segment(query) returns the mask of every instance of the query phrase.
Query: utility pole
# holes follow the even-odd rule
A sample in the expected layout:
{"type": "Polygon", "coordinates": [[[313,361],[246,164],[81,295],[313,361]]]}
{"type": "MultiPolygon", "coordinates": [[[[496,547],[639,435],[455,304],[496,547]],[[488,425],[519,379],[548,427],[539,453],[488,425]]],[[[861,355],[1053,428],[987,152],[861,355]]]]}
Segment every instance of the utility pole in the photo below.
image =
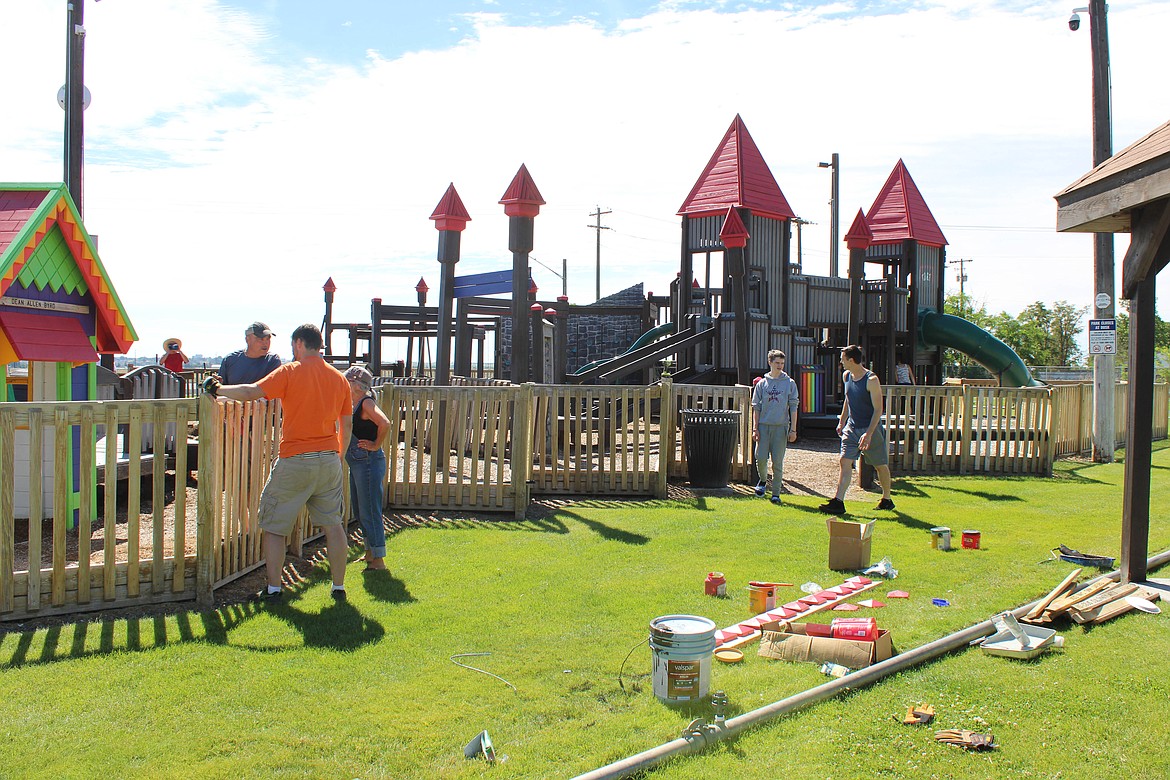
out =
{"type": "Polygon", "coordinates": [[[966,271],[966,265],[974,262],[974,259],[960,258],[959,259],[950,261],[946,264],[953,266],[957,265],[959,268],[956,278],[960,285],[959,317],[964,317],[965,313],[966,300],[965,291],[965,283],[968,278],[966,271]]]}
{"type": "Polygon", "coordinates": [[[596,218],[596,224],[586,226],[596,230],[596,299],[600,301],[601,295],[601,242],[600,238],[602,230],[608,230],[613,229],[606,226],[602,226],[600,218],[603,215],[613,213],[610,210],[602,211],[598,205],[597,210],[589,215],[596,218]]]}
{"type": "Polygon", "coordinates": [[[831,162],[818,162],[818,167],[831,169],[832,173],[831,188],[831,236],[830,259],[830,276],[837,277],[839,272],[838,256],[839,244],[839,154],[834,152],[831,157],[831,162]]]}
{"type": "MultiPolygon", "coordinates": [[[[1107,23],[1107,5],[1105,0],[1090,0],[1087,7],[1075,8],[1068,24],[1074,33],[1080,27],[1079,12],[1089,13],[1092,72],[1092,125],[1093,167],[1097,166],[1112,156],[1111,107],[1111,85],[1107,23]]],[[[1093,459],[1097,462],[1113,462],[1116,442],[1114,403],[1116,378],[1115,371],[1115,354],[1102,354],[1093,357],[1094,408],[1093,439],[1093,459]]],[[[1113,321],[1115,317],[1115,270],[1113,233],[1094,233],[1094,319],[1113,321]]]]}
{"type": "Polygon", "coordinates": [[[67,3],[67,63],[66,84],[64,90],[65,126],[64,149],[64,181],[80,215],[84,217],[83,168],[83,115],[85,106],[84,65],[84,0],[73,0],[67,3]]]}
{"type": "Polygon", "coordinates": [[[797,217],[793,217],[791,221],[796,227],[797,263],[798,268],[803,269],[802,252],[802,227],[805,225],[811,225],[816,223],[797,217]]]}

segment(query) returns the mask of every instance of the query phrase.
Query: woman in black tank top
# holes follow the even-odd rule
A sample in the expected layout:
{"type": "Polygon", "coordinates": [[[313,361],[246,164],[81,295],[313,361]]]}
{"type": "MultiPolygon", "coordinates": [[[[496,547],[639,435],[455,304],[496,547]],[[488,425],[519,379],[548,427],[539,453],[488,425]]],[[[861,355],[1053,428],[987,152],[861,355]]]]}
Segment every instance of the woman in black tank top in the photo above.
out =
{"type": "Polygon", "coordinates": [[[385,570],[385,531],[382,512],[386,471],[386,458],[382,447],[389,429],[389,421],[371,393],[372,375],[363,366],[353,366],[344,373],[350,385],[353,407],[352,435],[346,454],[346,461],[350,468],[350,482],[352,506],[361,528],[366,548],[367,571],[385,570]]]}

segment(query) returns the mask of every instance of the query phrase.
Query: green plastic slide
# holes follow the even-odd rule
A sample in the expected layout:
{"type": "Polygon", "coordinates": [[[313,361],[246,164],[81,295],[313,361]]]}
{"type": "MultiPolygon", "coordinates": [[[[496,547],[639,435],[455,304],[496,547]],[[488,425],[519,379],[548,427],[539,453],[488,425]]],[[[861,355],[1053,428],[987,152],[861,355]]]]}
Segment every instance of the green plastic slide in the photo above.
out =
{"type": "Polygon", "coordinates": [[[626,350],[611,358],[604,358],[590,362],[573,373],[574,376],[578,375],[604,364],[609,363],[625,355],[675,332],[675,322],[668,322],[647,331],[637,338],[626,350]]]}
{"type": "Polygon", "coordinates": [[[976,361],[998,378],[1003,387],[1042,387],[1043,383],[1033,378],[1021,358],[1006,344],[984,329],[962,318],[921,308],[918,315],[919,342],[926,347],[946,347],[958,350],[976,361]]]}

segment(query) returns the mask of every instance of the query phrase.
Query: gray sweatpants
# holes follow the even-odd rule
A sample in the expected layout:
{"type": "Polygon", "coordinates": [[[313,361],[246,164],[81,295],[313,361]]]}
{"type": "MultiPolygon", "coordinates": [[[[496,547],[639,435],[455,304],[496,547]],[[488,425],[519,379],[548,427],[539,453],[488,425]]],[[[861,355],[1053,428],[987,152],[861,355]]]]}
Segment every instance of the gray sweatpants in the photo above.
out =
{"type": "Polygon", "coordinates": [[[779,495],[782,483],[783,463],[786,451],[789,425],[772,425],[760,424],[760,436],[755,453],[757,471],[761,482],[766,481],[768,472],[768,460],[771,456],[773,476],[772,489],[773,495],[779,495]]]}

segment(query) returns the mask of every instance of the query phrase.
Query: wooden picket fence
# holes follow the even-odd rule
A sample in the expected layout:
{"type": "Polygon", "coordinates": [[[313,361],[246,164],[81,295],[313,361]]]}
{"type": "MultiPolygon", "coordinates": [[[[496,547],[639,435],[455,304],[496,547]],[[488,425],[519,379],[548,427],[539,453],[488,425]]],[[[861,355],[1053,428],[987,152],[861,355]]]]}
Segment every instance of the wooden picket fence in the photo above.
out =
{"type": "MultiPolygon", "coordinates": [[[[1082,384],[1032,388],[1004,388],[966,384],[946,387],[896,386],[884,388],[887,434],[889,439],[891,468],[906,473],[1051,474],[1055,459],[1072,455],[1089,455],[1092,451],[1093,421],[1092,384],[1082,384]]],[[[1170,385],[1154,385],[1154,418],[1152,433],[1154,440],[1167,438],[1170,403],[1170,385]]],[[[1115,391],[1117,448],[1125,444],[1127,423],[1128,384],[1119,382],[1115,391]]]]}
{"type": "Polygon", "coordinates": [[[189,469],[186,446],[176,447],[170,464],[164,443],[168,426],[185,432],[197,409],[194,400],[171,400],[0,404],[0,620],[103,609],[117,606],[191,599],[195,593],[195,551],[186,529],[186,494],[181,490],[174,495],[174,521],[165,520],[167,467],[185,475],[189,469]],[[21,487],[28,492],[28,521],[24,524],[27,565],[19,571],[15,568],[16,523],[14,497],[21,487]],[[100,456],[106,475],[118,474],[120,453],[132,453],[125,465],[127,481],[108,480],[100,506],[97,502],[97,464],[100,456]],[[119,491],[125,485],[141,486],[144,472],[151,475],[151,515],[142,517],[141,489],[119,491]],[[23,485],[17,485],[18,452],[29,473],[23,485]],[[152,431],[150,453],[143,456],[143,431],[148,425],[152,431]],[[27,431],[27,446],[17,446],[17,430],[27,431]],[[118,528],[118,505],[125,505],[125,523],[118,528]],[[37,487],[51,480],[50,500],[37,487]],[[94,524],[100,518],[102,535],[93,539],[94,524]],[[121,426],[124,446],[114,437],[121,426]],[[46,521],[52,530],[46,541],[44,531],[46,521]],[[98,438],[98,430],[111,435],[98,438]],[[145,538],[150,554],[142,549],[145,538]]]}
{"type": "MultiPolygon", "coordinates": [[[[0,621],[179,600],[211,604],[214,589],[263,564],[257,520],[260,493],[275,459],[281,421],[278,403],[217,401],[204,396],[199,399],[0,404],[0,621]],[[185,431],[197,418],[200,432],[198,463],[189,463],[186,446],[167,451],[168,431],[185,431]],[[192,522],[183,477],[195,468],[198,486],[192,522]],[[107,479],[98,502],[97,465],[108,475],[124,473],[128,480],[107,479]],[[17,490],[26,490],[29,520],[16,516],[17,490]],[[180,476],[172,504],[167,502],[167,470],[180,476]],[[142,516],[142,480],[149,480],[150,510],[142,516]],[[29,564],[16,566],[17,543],[29,564]],[[105,431],[120,437],[105,447],[105,431]]],[[[749,388],[674,384],[668,379],[653,387],[382,385],[375,394],[391,421],[385,503],[389,509],[503,513],[522,518],[533,495],[666,496],[667,478],[686,475],[685,432],[679,422],[683,409],[721,409],[741,411],[731,479],[753,480],[749,388]]],[[[901,473],[1049,474],[1056,456],[1087,452],[1091,431],[1091,390],[1076,386],[1033,389],[900,387],[884,389],[892,468],[901,473]]],[[[1156,385],[1153,435],[1166,438],[1170,395],[1166,385],[1156,385]]],[[[290,541],[294,549],[319,535],[304,513],[290,541]]]]}

